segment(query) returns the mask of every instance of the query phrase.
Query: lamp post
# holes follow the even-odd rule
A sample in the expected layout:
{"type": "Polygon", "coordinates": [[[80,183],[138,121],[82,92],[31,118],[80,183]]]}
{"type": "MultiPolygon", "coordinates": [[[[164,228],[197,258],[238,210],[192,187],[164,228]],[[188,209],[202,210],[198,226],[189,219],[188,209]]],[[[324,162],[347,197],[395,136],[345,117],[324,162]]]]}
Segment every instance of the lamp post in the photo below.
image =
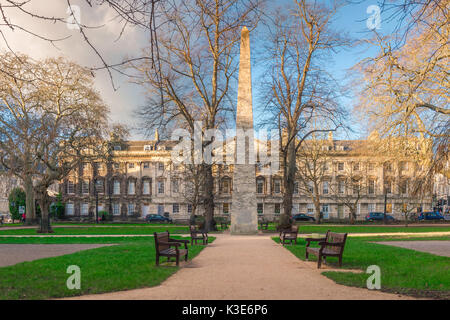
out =
{"type": "Polygon", "coordinates": [[[94,182],[94,187],[96,202],[96,206],[95,210],[96,214],[96,224],[98,224],[98,192],[97,179],[95,179],[94,182]]]}
{"type": "Polygon", "coordinates": [[[387,220],[386,214],[387,212],[387,188],[385,184],[384,189],[384,210],[383,219],[383,223],[386,224],[387,220]]]}

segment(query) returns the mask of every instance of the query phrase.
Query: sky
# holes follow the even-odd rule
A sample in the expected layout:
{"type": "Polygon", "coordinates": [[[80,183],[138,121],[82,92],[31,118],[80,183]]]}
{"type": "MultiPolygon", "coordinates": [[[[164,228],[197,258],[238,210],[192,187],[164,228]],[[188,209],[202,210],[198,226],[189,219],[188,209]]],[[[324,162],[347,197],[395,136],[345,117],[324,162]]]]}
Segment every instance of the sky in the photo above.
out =
{"type": "MultiPolygon", "coordinates": [[[[101,65],[101,61],[82,38],[79,31],[70,25],[55,24],[32,18],[16,11],[6,11],[9,20],[18,25],[26,26],[35,33],[54,39],[65,38],[53,44],[21,31],[17,27],[13,32],[0,24],[0,28],[7,40],[10,48],[15,51],[27,54],[36,59],[40,59],[48,57],[63,56],[84,66],[93,67],[101,65]]],[[[118,62],[125,57],[138,55],[142,47],[148,46],[148,34],[137,28],[127,27],[120,38],[121,26],[114,18],[114,10],[104,7],[93,10],[87,6],[85,0],[72,0],[72,4],[79,6],[79,17],[82,23],[96,28],[86,30],[90,40],[106,59],[110,63],[118,62]]],[[[117,73],[113,74],[114,88],[106,71],[95,71],[95,86],[111,110],[110,118],[112,122],[120,122],[129,126],[132,130],[132,139],[141,139],[146,138],[133,129],[138,127],[139,121],[132,112],[145,103],[145,96],[142,88],[131,83],[128,78],[117,73]]],[[[359,1],[355,4],[348,5],[341,9],[334,24],[337,30],[344,32],[357,39],[368,37],[370,32],[367,26],[367,19],[372,15],[366,11],[369,6],[376,5],[376,0],[370,1],[359,1]]],[[[337,53],[328,67],[330,72],[339,81],[344,83],[348,77],[347,70],[363,58],[375,54],[374,50],[361,47],[352,47],[337,53]]],[[[49,16],[68,17],[70,13],[66,0],[35,0],[25,7],[31,11],[49,16]]],[[[258,77],[264,70],[264,65],[252,58],[253,95],[256,95],[258,77]]],[[[363,126],[359,125],[355,119],[351,119],[353,124],[354,132],[343,134],[338,138],[358,138],[365,135],[363,126]]],[[[388,32],[392,25],[384,21],[381,13],[380,27],[379,32],[388,32]]],[[[355,100],[351,97],[342,98],[341,103],[350,110],[355,100]]],[[[289,4],[293,0],[282,0],[274,2],[269,2],[269,6],[289,4]]],[[[252,50],[258,50],[258,39],[251,36],[251,41],[252,50]]],[[[5,41],[0,38],[0,52],[8,51],[5,41]]],[[[254,119],[258,119],[257,113],[254,119]]]]}

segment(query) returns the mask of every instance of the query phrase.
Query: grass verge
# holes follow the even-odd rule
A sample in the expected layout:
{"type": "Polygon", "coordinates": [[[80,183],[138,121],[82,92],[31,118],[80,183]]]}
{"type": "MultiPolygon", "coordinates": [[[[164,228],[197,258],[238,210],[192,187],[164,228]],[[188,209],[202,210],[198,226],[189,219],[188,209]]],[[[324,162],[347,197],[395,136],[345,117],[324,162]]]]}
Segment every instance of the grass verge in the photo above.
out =
{"type": "MultiPolygon", "coordinates": [[[[61,256],[41,259],[0,268],[0,299],[48,299],[109,292],[155,286],[159,284],[179,269],[175,266],[155,267],[155,249],[153,239],[131,238],[93,238],[87,239],[61,238],[27,239],[22,237],[21,241],[30,240],[26,243],[112,243],[123,242],[118,245],[87,250],[61,256]],[[65,273],[69,265],[78,265],[81,270],[81,290],[69,290],[65,284],[70,274],[65,273]]],[[[204,247],[199,245],[189,246],[189,259],[195,257],[204,247]]],[[[210,236],[210,243],[215,239],[210,236]]],[[[17,241],[15,238],[10,241],[17,241]]]]}
{"type": "MultiPolygon", "coordinates": [[[[380,237],[368,238],[348,238],[344,252],[342,268],[349,269],[366,270],[369,265],[378,265],[381,270],[381,290],[386,292],[403,294],[419,297],[428,297],[442,299],[450,299],[450,258],[412,250],[374,243],[370,241],[417,240],[431,240],[431,238],[412,238],[402,239],[398,237],[380,237]]],[[[323,274],[337,283],[355,287],[366,288],[366,281],[370,275],[365,273],[359,273],[332,271],[324,271],[323,274]]],[[[301,260],[305,260],[305,247],[306,243],[304,239],[297,239],[299,244],[285,247],[301,260]]],[[[337,267],[337,258],[328,258],[327,263],[337,267]]],[[[434,237],[435,240],[450,240],[450,237],[434,237]]],[[[317,257],[310,255],[310,261],[317,261],[317,257]]],[[[279,242],[279,238],[275,237],[274,241],[279,242]]]]}

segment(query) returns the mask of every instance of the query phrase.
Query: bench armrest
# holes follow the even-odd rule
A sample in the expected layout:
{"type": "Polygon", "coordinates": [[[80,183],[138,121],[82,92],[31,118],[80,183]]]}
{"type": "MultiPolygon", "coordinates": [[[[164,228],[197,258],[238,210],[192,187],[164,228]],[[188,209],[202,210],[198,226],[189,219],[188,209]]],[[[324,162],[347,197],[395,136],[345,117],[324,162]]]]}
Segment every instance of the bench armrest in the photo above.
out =
{"type": "Polygon", "coordinates": [[[161,245],[175,246],[177,247],[181,245],[181,243],[173,242],[167,242],[159,241],[158,244],[161,245]]]}
{"type": "Polygon", "coordinates": [[[175,243],[179,242],[177,243],[189,243],[189,240],[179,239],[169,239],[170,242],[172,243],[176,242],[175,243]]]}
{"type": "Polygon", "coordinates": [[[319,245],[323,246],[321,247],[326,246],[330,246],[341,247],[345,244],[343,243],[332,243],[324,241],[325,242],[319,242],[319,245]]]}

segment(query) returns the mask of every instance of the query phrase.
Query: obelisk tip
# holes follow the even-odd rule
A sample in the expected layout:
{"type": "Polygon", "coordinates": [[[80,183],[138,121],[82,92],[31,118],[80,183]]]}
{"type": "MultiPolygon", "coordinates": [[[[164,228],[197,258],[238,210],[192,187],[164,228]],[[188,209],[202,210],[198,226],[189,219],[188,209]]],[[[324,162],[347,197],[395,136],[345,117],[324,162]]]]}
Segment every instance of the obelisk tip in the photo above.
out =
{"type": "Polygon", "coordinates": [[[245,26],[242,28],[241,34],[243,35],[244,34],[248,34],[249,32],[248,28],[245,26]]]}

